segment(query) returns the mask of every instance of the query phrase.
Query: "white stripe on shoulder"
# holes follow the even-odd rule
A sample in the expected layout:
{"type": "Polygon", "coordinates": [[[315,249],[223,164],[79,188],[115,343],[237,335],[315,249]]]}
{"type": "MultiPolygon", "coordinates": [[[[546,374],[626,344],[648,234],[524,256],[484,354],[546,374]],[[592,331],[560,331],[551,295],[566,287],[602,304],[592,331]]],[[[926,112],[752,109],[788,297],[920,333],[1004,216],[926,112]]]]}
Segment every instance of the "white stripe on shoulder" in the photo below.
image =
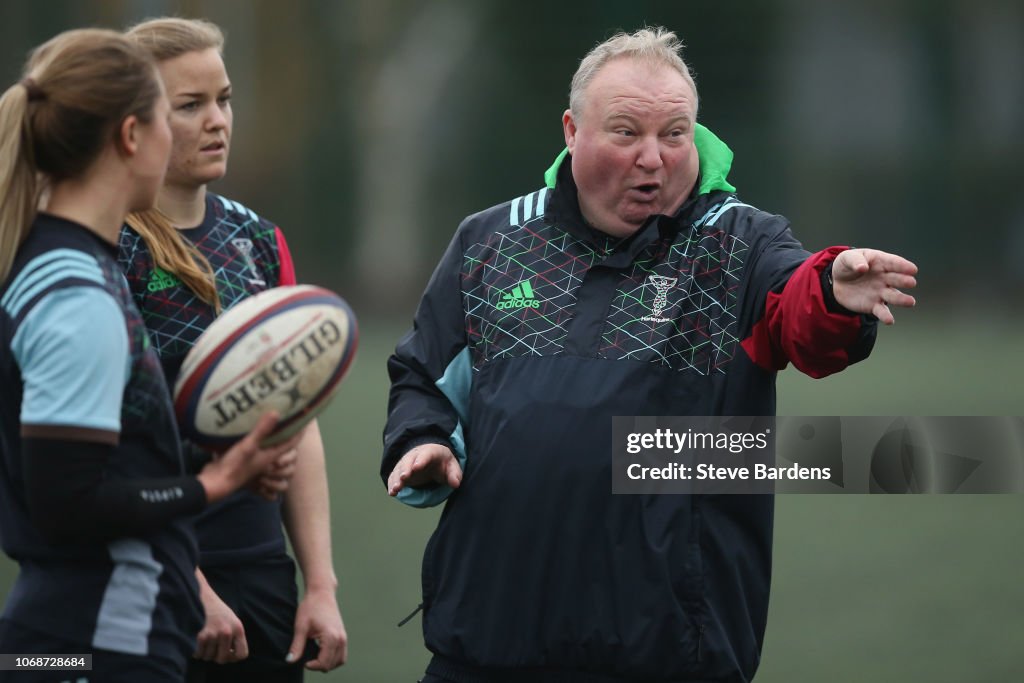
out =
{"type": "Polygon", "coordinates": [[[539,218],[543,216],[545,209],[545,203],[549,187],[544,186],[538,193],[535,213],[535,217],[539,218]]]}
{"type": "Polygon", "coordinates": [[[257,221],[259,220],[257,214],[247,207],[234,200],[230,200],[237,212],[249,216],[252,220],[257,221]]]}
{"type": "Polygon", "coordinates": [[[731,199],[725,202],[713,216],[708,220],[707,225],[712,227],[725,212],[733,208],[746,207],[755,208],[750,205],[731,199]]]}
{"type": "Polygon", "coordinates": [[[521,201],[521,197],[517,197],[512,200],[510,212],[510,216],[509,221],[511,226],[516,226],[520,225],[518,210],[519,212],[519,206],[521,201]]]}
{"type": "Polygon", "coordinates": [[[103,284],[104,280],[101,268],[95,258],[79,250],[62,248],[49,251],[31,260],[16,277],[1,300],[0,304],[12,317],[16,317],[22,306],[34,296],[46,288],[64,279],[77,278],[103,284]]]}
{"type": "Polygon", "coordinates": [[[539,190],[513,199],[511,203],[509,221],[510,225],[515,226],[520,226],[532,220],[543,216],[546,208],[545,203],[547,199],[549,188],[545,186],[539,190]],[[520,208],[522,208],[522,212],[520,216],[520,208]]]}
{"type": "Polygon", "coordinates": [[[214,195],[221,204],[225,211],[232,212],[235,210],[233,205],[231,201],[222,196],[218,195],[214,195]]]}

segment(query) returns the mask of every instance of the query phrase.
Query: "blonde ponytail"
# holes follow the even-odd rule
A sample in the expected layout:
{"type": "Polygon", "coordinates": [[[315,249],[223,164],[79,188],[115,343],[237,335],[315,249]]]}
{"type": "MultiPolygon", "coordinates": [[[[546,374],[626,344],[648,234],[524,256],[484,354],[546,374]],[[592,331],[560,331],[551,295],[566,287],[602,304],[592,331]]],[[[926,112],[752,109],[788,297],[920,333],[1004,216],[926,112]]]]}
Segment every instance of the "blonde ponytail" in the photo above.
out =
{"type": "Polygon", "coordinates": [[[209,262],[199,250],[173,227],[163,213],[156,208],[130,214],[126,220],[127,224],[142,237],[150,252],[155,265],[178,278],[190,290],[202,300],[214,308],[218,315],[222,310],[216,287],[215,275],[209,262]]]}
{"type": "Polygon", "coordinates": [[[27,118],[27,109],[31,106],[27,84],[17,83],[6,91],[0,99],[0,283],[6,280],[18,248],[27,235],[33,221],[39,197],[39,184],[32,154],[32,146],[27,118]]]}

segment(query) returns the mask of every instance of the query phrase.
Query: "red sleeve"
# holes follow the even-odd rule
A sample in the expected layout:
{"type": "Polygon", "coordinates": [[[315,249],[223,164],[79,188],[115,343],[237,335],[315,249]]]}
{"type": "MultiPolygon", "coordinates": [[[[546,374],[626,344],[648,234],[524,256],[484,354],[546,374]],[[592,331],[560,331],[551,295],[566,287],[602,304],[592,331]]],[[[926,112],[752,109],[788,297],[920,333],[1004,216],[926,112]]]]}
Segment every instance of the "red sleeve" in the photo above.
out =
{"type": "Polygon", "coordinates": [[[294,265],[287,243],[282,232],[279,227],[275,227],[275,231],[280,268],[277,286],[294,285],[297,283],[294,265]]]}
{"type": "Polygon", "coordinates": [[[830,312],[826,307],[821,281],[822,272],[837,255],[849,247],[835,246],[812,255],[794,271],[780,293],[769,292],[765,304],[764,316],[754,326],[749,336],[740,343],[752,361],[766,370],[775,371],[783,369],[790,361],[801,371],[814,378],[820,378],[842,370],[865,355],[859,347],[864,341],[862,316],[830,312]]]}

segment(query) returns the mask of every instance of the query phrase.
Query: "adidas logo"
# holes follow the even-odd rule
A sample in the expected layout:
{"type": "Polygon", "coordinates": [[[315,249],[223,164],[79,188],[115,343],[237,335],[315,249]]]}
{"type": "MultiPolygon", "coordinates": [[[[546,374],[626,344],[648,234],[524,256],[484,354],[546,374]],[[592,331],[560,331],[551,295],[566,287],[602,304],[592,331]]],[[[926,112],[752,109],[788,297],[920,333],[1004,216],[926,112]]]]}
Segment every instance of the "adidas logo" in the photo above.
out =
{"type": "Polygon", "coordinates": [[[180,280],[172,274],[165,271],[159,267],[155,267],[151,272],[149,281],[147,285],[147,290],[151,292],[157,292],[162,291],[180,284],[180,280]]]}
{"type": "Polygon", "coordinates": [[[494,306],[499,310],[526,308],[539,308],[540,302],[534,298],[534,292],[529,280],[523,280],[510,291],[504,294],[499,302],[494,306]]]}

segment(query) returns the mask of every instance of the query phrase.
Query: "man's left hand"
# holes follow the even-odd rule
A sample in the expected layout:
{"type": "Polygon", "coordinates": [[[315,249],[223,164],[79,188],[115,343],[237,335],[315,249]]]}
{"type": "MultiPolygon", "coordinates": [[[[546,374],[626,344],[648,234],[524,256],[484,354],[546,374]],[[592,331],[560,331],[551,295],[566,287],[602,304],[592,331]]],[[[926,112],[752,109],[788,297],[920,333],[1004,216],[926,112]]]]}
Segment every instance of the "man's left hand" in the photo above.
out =
{"type": "Polygon", "coordinates": [[[837,302],[851,312],[875,315],[883,324],[890,325],[895,322],[889,306],[912,307],[916,302],[915,298],[900,290],[915,288],[917,282],[915,276],[918,270],[915,264],[897,255],[871,249],[850,249],[839,253],[832,266],[833,293],[837,302]]]}
{"type": "Polygon", "coordinates": [[[298,607],[296,615],[294,637],[288,653],[288,661],[293,661],[302,655],[308,639],[313,639],[320,649],[317,657],[304,665],[307,669],[327,672],[344,664],[347,659],[347,634],[333,591],[307,591],[298,607]]]}

